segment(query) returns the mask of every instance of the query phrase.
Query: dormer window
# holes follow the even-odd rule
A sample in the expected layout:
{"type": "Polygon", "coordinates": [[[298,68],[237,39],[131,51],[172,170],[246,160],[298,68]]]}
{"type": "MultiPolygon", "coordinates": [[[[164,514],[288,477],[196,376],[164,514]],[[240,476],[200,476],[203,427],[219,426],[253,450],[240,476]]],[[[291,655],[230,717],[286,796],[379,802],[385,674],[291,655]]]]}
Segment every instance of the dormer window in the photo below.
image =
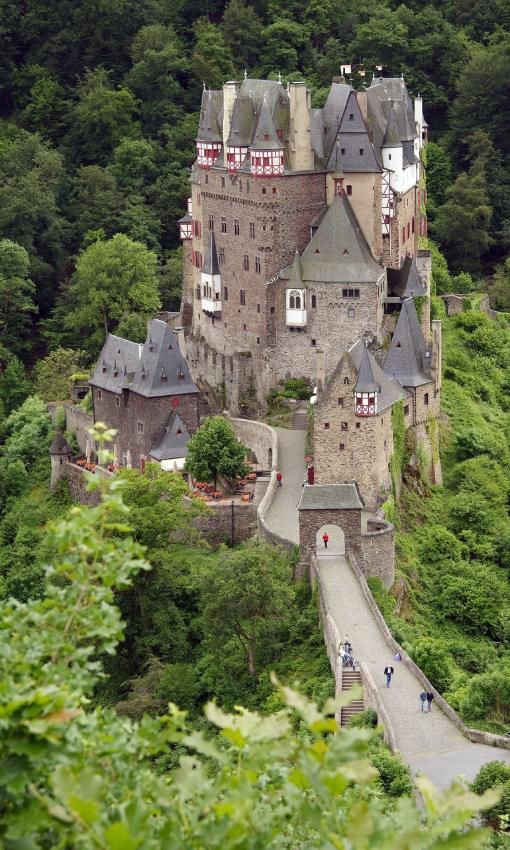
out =
{"type": "Polygon", "coordinates": [[[181,368],[179,370],[178,375],[178,379],[180,380],[184,380],[185,376],[181,366],[181,368]]]}
{"type": "Polygon", "coordinates": [[[289,309],[296,309],[301,310],[301,293],[298,291],[291,291],[289,298],[289,309]]]}
{"type": "Polygon", "coordinates": [[[166,374],[164,370],[162,368],[161,373],[161,381],[163,382],[167,382],[168,379],[166,374]]]}

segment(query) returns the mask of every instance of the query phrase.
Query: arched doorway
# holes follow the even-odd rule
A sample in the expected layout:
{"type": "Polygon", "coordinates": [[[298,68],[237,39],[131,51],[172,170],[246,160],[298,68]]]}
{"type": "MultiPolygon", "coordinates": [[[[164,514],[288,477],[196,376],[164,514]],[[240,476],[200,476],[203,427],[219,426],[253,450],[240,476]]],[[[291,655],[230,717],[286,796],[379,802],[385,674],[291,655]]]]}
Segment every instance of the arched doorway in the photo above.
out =
{"type": "Polygon", "coordinates": [[[273,451],[271,447],[268,450],[268,468],[271,472],[272,469],[273,461],[273,451]]]}
{"type": "Polygon", "coordinates": [[[332,556],[345,555],[345,536],[343,531],[338,525],[330,524],[325,524],[316,532],[316,552],[318,556],[332,556]],[[328,533],[329,538],[326,549],[323,539],[324,533],[328,533]]]}

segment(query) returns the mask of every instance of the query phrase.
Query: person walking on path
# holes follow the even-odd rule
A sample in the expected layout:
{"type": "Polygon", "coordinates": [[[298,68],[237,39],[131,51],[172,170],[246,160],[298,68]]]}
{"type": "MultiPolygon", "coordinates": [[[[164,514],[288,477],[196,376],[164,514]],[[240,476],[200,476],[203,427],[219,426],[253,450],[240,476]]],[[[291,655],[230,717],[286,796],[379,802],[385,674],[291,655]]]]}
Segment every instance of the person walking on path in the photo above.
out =
{"type": "Polygon", "coordinates": [[[282,473],[279,471],[277,471],[276,477],[278,484],[278,486],[282,487],[282,473]]]}
{"type": "Polygon", "coordinates": [[[434,700],[434,696],[432,692],[428,691],[426,694],[426,698],[428,706],[428,710],[430,713],[431,709],[432,701],[434,700]]]}
{"type": "Polygon", "coordinates": [[[394,672],[394,668],[391,666],[387,666],[384,670],[384,674],[386,677],[386,687],[389,688],[390,686],[392,676],[394,672]]]}
{"type": "Polygon", "coordinates": [[[397,662],[401,662],[403,660],[399,651],[397,651],[394,656],[394,660],[397,662]]]}
{"type": "Polygon", "coordinates": [[[420,694],[421,706],[421,710],[422,712],[426,712],[428,711],[427,702],[427,692],[423,691],[420,694]]]}
{"type": "Polygon", "coordinates": [[[322,537],[324,544],[326,550],[328,546],[329,536],[325,531],[323,535],[322,537]]]}

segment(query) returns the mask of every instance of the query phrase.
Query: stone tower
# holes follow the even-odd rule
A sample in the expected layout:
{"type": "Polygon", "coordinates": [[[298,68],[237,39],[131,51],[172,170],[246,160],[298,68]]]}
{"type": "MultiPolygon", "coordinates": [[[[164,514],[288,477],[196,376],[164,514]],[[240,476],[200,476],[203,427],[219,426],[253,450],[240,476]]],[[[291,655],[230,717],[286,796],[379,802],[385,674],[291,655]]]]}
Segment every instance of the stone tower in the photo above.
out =
{"type": "Polygon", "coordinates": [[[66,464],[70,462],[72,457],[73,451],[65,439],[61,431],[58,430],[50,447],[51,467],[50,489],[53,490],[56,486],[58,482],[66,476],[66,464]]]}

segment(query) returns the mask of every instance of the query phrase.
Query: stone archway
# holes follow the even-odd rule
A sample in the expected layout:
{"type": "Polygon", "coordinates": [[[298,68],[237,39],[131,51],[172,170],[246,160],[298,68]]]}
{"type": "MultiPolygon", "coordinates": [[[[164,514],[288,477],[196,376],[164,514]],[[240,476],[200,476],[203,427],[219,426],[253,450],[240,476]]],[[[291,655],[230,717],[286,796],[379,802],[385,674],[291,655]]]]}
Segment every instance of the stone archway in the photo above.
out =
{"type": "Polygon", "coordinates": [[[338,524],[328,523],[319,528],[316,533],[316,552],[317,556],[341,556],[345,555],[345,535],[343,530],[338,524]],[[324,533],[327,533],[329,537],[327,548],[325,546],[323,539],[324,533]]]}

